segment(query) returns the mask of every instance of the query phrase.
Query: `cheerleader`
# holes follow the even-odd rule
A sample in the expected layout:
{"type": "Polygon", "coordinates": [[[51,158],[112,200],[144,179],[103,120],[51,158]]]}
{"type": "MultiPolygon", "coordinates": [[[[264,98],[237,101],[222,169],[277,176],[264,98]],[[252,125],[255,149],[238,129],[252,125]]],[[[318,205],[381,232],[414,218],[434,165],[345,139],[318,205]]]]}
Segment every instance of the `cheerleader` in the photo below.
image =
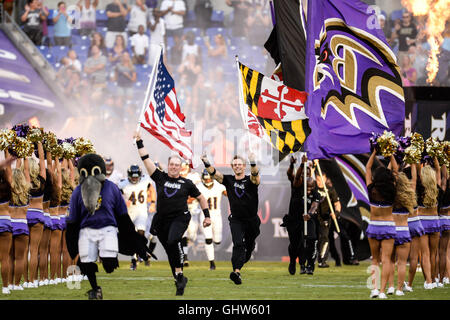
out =
{"type": "Polygon", "coordinates": [[[443,287],[445,283],[449,283],[448,275],[446,273],[448,259],[447,251],[449,246],[450,238],[450,187],[448,173],[447,168],[444,164],[441,169],[442,175],[441,187],[442,191],[442,196],[441,200],[439,213],[440,217],[440,228],[441,236],[439,244],[439,279],[438,286],[443,287]]]}
{"type": "Polygon", "coordinates": [[[67,249],[66,238],[66,223],[65,221],[68,214],[68,208],[71,195],[75,187],[74,182],[74,170],[73,165],[71,160],[63,159],[62,179],[61,202],[59,207],[60,219],[61,226],[62,230],[62,271],[64,282],[67,272],[68,266],[72,263],[72,259],[71,259],[67,249]]]}
{"type": "MultiPolygon", "coordinates": [[[[377,152],[374,149],[366,165],[366,180],[370,203],[370,221],[366,231],[372,255],[372,279],[374,279],[374,288],[369,296],[373,298],[378,297],[382,299],[388,298],[384,292],[386,287],[391,267],[391,257],[394,245],[394,240],[396,236],[395,222],[392,213],[392,209],[396,195],[395,183],[395,179],[392,171],[382,166],[378,167],[372,174],[372,166],[377,152]],[[375,277],[380,262],[382,263],[381,282],[380,288],[378,291],[378,284],[375,277]]],[[[393,156],[391,156],[391,163],[393,160],[393,156]]]]}
{"type": "Polygon", "coordinates": [[[426,280],[424,284],[424,289],[432,289],[436,287],[438,283],[433,283],[433,279],[437,279],[437,266],[436,261],[438,254],[438,250],[440,233],[440,225],[437,207],[438,203],[437,199],[441,181],[439,163],[436,157],[433,158],[435,170],[429,165],[423,166],[419,172],[419,176],[417,188],[418,206],[418,214],[424,228],[426,241],[426,245],[421,252],[422,256],[421,266],[422,266],[426,280]],[[423,268],[428,262],[429,260],[430,268],[429,270],[423,268]]]}
{"type": "MultiPolygon", "coordinates": [[[[411,236],[411,240],[409,262],[410,263],[408,277],[408,282],[404,284],[404,291],[409,292],[413,291],[412,287],[416,272],[418,264],[419,258],[421,261],[420,253],[426,248],[428,239],[425,236],[425,232],[421,221],[418,216],[417,197],[415,192],[414,197],[416,204],[413,211],[408,213],[408,226],[411,236]]],[[[416,191],[417,181],[417,174],[418,168],[416,164],[410,166],[411,172],[411,187],[416,191]]],[[[427,261],[422,261],[424,263],[421,266],[422,270],[428,270],[423,274],[430,274],[430,264],[429,260],[425,260],[427,261]]]]}
{"type": "Polygon", "coordinates": [[[61,196],[62,181],[61,168],[61,164],[59,161],[58,157],[54,157],[53,165],[49,168],[52,176],[52,192],[50,198],[50,205],[49,210],[52,222],[52,229],[50,239],[50,277],[49,284],[57,284],[62,282],[61,277],[61,253],[62,233],[59,214],[59,207],[61,196]]]}
{"type": "Polygon", "coordinates": [[[27,276],[26,278],[29,282],[24,282],[24,287],[33,288],[38,287],[38,281],[37,277],[38,267],[38,254],[39,246],[43,233],[44,227],[44,223],[43,198],[46,179],[46,171],[43,147],[41,142],[37,142],[37,147],[39,159],[39,163],[33,158],[29,158],[29,171],[31,182],[31,188],[29,192],[30,196],[30,204],[27,213],[27,219],[29,230],[29,251],[30,255],[29,266],[29,280],[27,276]]]}
{"type": "Polygon", "coordinates": [[[397,257],[397,271],[398,275],[397,284],[397,290],[395,291],[395,295],[400,296],[404,295],[403,289],[406,275],[406,266],[410,251],[411,240],[411,236],[408,224],[408,215],[414,213],[414,208],[416,205],[415,192],[411,185],[415,186],[416,182],[414,178],[410,181],[404,172],[398,172],[396,168],[393,167],[393,171],[396,178],[396,197],[392,213],[394,218],[396,229],[396,235],[394,245],[394,251],[391,260],[391,270],[389,279],[390,287],[388,290],[388,294],[394,294],[394,272],[396,259],[397,257]]]}
{"type": "Polygon", "coordinates": [[[44,286],[49,284],[48,275],[48,264],[50,241],[52,226],[53,226],[49,210],[50,202],[50,198],[52,190],[52,178],[50,170],[47,167],[46,172],[46,180],[44,190],[43,201],[44,223],[44,227],[42,237],[39,246],[39,286],[44,286]]]}
{"type": "Polygon", "coordinates": [[[13,235],[13,241],[10,259],[12,262],[12,273],[10,273],[10,279],[14,281],[13,290],[23,290],[23,286],[20,283],[21,279],[25,272],[25,261],[27,258],[27,254],[29,239],[29,230],[27,222],[27,212],[29,205],[29,199],[30,181],[28,160],[25,158],[23,161],[23,167],[20,166],[22,160],[18,159],[16,162],[16,167],[12,172],[11,195],[10,208],[11,220],[13,235]]]}
{"type": "Polygon", "coordinates": [[[11,191],[12,175],[10,162],[12,158],[5,149],[5,158],[8,162],[7,164],[3,164],[5,167],[0,169],[0,261],[1,267],[2,289],[2,294],[10,294],[9,284],[10,286],[9,276],[11,267],[9,254],[12,246],[12,230],[11,219],[9,209],[9,202],[11,199],[11,191]]]}

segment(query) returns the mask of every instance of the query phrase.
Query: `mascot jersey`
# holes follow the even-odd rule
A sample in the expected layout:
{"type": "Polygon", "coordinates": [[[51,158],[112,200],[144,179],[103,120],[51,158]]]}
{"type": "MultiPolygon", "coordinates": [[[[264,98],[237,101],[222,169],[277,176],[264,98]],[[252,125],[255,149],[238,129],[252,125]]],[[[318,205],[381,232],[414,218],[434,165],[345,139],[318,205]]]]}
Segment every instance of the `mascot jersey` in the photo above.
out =
{"type": "Polygon", "coordinates": [[[131,217],[135,217],[143,213],[146,214],[147,212],[147,207],[148,189],[151,184],[151,179],[147,176],[143,176],[139,182],[134,184],[127,179],[122,180],[119,184],[119,188],[122,192],[128,208],[128,212],[131,217]]]}
{"type": "Polygon", "coordinates": [[[80,228],[87,228],[85,227],[96,229],[102,228],[108,226],[118,226],[115,216],[127,215],[127,208],[119,188],[112,182],[106,179],[101,190],[96,209],[93,215],[89,214],[83,202],[81,192],[81,187],[77,186],[73,192],[70,202],[70,211],[69,220],[73,222],[78,221],[80,222],[80,228]]]}

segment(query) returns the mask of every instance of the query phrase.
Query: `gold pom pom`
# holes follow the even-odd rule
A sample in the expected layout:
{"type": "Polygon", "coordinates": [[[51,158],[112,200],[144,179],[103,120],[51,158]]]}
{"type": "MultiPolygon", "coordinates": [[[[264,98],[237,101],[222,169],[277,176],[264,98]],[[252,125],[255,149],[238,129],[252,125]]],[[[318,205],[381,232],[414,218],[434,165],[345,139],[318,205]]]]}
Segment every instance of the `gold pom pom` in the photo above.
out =
{"type": "Polygon", "coordinates": [[[11,145],[14,141],[16,137],[17,136],[15,131],[11,129],[4,129],[0,130],[0,150],[2,150],[2,151],[10,147],[11,145]]]}
{"type": "Polygon", "coordinates": [[[393,155],[396,151],[399,145],[394,134],[392,132],[388,131],[385,130],[383,134],[379,137],[377,138],[377,142],[379,146],[381,154],[385,157],[389,157],[393,155]]]}

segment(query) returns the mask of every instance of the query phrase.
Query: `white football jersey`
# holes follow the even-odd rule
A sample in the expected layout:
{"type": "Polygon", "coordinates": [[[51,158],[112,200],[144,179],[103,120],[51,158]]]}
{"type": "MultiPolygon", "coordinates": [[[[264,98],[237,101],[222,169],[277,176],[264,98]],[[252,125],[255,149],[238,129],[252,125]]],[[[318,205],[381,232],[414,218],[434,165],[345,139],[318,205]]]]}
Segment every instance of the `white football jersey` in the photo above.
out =
{"type": "MultiPolygon", "coordinates": [[[[192,171],[187,174],[186,179],[188,179],[192,181],[197,187],[201,184],[201,178],[199,174],[196,172],[192,171]]],[[[188,210],[189,210],[191,214],[198,214],[200,211],[199,201],[195,200],[192,203],[188,204],[188,210]]]]}
{"type": "Polygon", "coordinates": [[[147,210],[148,186],[152,183],[149,177],[145,175],[141,177],[141,179],[138,183],[134,184],[127,179],[122,180],[119,184],[119,189],[122,191],[124,199],[127,205],[129,216],[135,216],[139,214],[147,214],[147,210]]]}
{"type": "Polygon", "coordinates": [[[209,189],[202,183],[197,186],[202,195],[206,198],[209,208],[210,213],[216,213],[214,212],[220,213],[221,211],[221,203],[223,192],[227,190],[226,189],[225,186],[221,184],[216,181],[214,181],[214,186],[210,189],[209,189]]]}

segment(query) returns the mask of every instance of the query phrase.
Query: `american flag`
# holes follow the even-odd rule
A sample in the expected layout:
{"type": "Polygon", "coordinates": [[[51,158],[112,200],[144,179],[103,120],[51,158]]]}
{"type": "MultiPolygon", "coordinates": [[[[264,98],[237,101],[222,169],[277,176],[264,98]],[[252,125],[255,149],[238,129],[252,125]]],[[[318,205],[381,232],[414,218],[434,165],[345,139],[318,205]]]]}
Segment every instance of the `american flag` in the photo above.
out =
{"type": "Polygon", "coordinates": [[[192,160],[191,136],[191,132],[185,129],[185,116],[181,111],[177,99],[174,81],[168,72],[163,62],[163,55],[161,54],[156,71],[156,78],[153,87],[153,91],[150,93],[148,103],[145,107],[140,118],[140,126],[146,130],[166,145],[172,150],[176,151],[179,155],[187,160],[192,160]]]}

